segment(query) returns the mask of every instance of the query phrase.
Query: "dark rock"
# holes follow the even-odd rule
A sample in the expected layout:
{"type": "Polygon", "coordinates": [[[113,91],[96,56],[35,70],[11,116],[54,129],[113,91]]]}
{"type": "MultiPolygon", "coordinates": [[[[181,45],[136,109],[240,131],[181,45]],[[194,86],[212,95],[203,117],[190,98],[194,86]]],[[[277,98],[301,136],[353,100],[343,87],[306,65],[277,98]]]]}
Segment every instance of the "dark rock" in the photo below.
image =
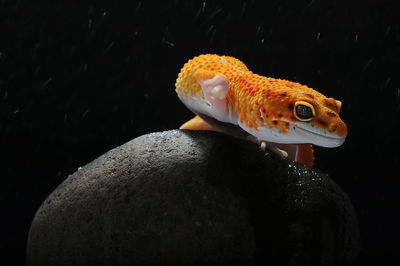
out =
{"type": "Polygon", "coordinates": [[[141,136],[108,152],[71,175],[47,198],[37,212],[29,233],[27,256],[27,265],[157,265],[161,264],[178,265],[238,265],[345,265],[351,263],[358,253],[359,237],[356,218],[349,198],[328,176],[306,166],[278,158],[275,154],[264,155],[257,145],[213,132],[187,131],[175,130],[141,136]]]}

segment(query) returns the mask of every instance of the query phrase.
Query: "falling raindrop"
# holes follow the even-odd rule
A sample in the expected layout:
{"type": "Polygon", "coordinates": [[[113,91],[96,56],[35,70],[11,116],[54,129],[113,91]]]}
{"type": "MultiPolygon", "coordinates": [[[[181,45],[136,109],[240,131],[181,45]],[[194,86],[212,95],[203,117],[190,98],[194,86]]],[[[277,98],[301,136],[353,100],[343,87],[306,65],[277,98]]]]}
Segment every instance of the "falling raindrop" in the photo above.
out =
{"type": "Polygon", "coordinates": [[[82,118],[83,119],[86,117],[89,112],[89,109],[85,109],[87,110],[83,113],[82,118]]]}
{"type": "Polygon", "coordinates": [[[391,77],[387,77],[386,81],[385,82],[384,88],[386,88],[389,84],[391,80],[391,77]]]}
{"type": "Polygon", "coordinates": [[[135,11],[136,13],[140,10],[142,3],[143,2],[139,1],[136,7],[135,11]]]}
{"type": "Polygon", "coordinates": [[[210,21],[219,14],[222,10],[222,8],[218,8],[216,9],[215,9],[209,17],[204,21],[205,23],[210,21]]]}
{"type": "Polygon", "coordinates": [[[215,25],[211,25],[208,29],[205,34],[207,35],[209,33],[213,30],[214,26],[215,25]]]}
{"type": "Polygon", "coordinates": [[[108,52],[114,45],[114,41],[113,41],[104,49],[104,53],[108,52]]]}
{"type": "Polygon", "coordinates": [[[175,47],[175,44],[171,42],[167,41],[164,41],[166,44],[172,47],[175,47]]]}
{"type": "Polygon", "coordinates": [[[214,28],[211,34],[210,41],[209,43],[212,44],[216,33],[216,30],[218,29],[214,28]]]}
{"type": "Polygon", "coordinates": [[[51,77],[47,79],[42,85],[40,89],[41,90],[43,90],[52,80],[52,78],[51,77]]]}
{"type": "Polygon", "coordinates": [[[261,30],[261,26],[262,25],[258,26],[256,31],[256,35],[260,35],[259,34],[261,30]]]}
{"type": "Polygon", "coordinates": [[[385,33],[384,37],[387,37],[391,30],[391,26],[389,25],[386,30],[385,33]]]}
{"type": "Polygon", "coordinates": [[[370,58],[366,64],[364,66],[362,72],[364,72],[370,65],[373,61],[375,59],[371,58],[370,58]]]}
{"type": "Polygon", "coordinates": [[[312,5],[314,5],[312,4],[316,1],[315,0],[311,0],[309,4],[308,4],[306,8],[308,8],[312,5]]]}
{"type": "Polygon", "coordinates": [[[243,2],[242,8],[241,12],[240,17],[243,17],[246,11],[247,4],[244,0],[243,2]]]}

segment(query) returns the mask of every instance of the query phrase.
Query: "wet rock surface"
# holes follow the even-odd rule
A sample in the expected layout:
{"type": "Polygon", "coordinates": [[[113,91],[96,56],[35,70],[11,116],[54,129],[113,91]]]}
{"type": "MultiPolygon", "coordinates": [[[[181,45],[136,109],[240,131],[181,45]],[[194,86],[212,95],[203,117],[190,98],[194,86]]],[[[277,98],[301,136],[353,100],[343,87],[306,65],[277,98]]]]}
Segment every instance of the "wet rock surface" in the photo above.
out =
{"type": "Polygon", "coordinates": [[[356,218],[349,198],[328,176],[308,167],[280,158],[273,154],[264,155],[257,145],[214,132],[186,131],[172,130],[139,137],[106,153],[68,177],[44,202],[35,215],[28,238],[27,265],[260,265],[348,265],[358,255],[359,237],[356,218]]]}

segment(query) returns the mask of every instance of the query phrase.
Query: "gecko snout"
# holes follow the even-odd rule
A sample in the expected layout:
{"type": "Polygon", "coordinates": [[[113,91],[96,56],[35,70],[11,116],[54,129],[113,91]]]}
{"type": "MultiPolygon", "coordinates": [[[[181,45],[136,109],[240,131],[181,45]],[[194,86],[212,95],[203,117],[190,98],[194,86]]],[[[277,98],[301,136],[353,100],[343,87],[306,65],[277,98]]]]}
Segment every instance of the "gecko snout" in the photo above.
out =
{"type": "Polygon", "coordinates": [[[333,122],[330,127],[330,132],[335,134],[340,137],[345,137],[347,134],[347,127],[345,123],[339,118],[339,119],[333,122]]]}

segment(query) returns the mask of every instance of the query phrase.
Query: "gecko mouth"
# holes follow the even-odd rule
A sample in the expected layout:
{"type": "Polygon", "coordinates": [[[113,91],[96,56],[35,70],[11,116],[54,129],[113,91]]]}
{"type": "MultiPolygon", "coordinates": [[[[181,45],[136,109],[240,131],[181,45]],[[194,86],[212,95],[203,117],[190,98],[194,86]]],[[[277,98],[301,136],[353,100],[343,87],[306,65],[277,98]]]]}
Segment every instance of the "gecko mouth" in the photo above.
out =
{"type": "Polygon", "coordinates": [[[316,130],[312,130],[308,128],[303,127],[297,124],[296,123],[295,128],[295,129],[302,134],[305,138],[310,140],[310,143],[312,143],[319,146],[326,147],[337,147],[344,143],[346,136],[341,137],[331,134],[325,134],[316,130]]]}

